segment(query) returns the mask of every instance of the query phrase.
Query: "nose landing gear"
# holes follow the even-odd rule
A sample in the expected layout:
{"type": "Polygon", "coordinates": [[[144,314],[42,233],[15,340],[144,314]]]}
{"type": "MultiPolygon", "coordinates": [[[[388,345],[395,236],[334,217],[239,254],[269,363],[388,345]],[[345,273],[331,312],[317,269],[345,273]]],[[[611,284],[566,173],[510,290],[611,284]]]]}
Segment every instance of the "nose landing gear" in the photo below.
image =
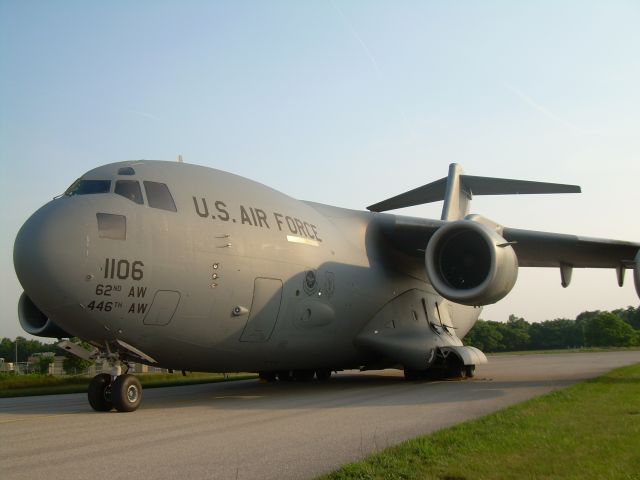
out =
{"type": "Polygon", "coordinates": [[[90,383],[88,391],[88,399],[91,407],[96,411],[109,411],[113,409],[113,403],[111,399],[111,386],[112,380],[111,375],[104,373],[94,376],[90,383]]]}
{"type": "Polygon", "coordinates": [[[121,358],[133,358],[143,362],[156,363],[154,359],[132,346],[118,339],[113,342],[104,342],[103,348],[98,348],[96,343],[91,346],[87,344],[83,345],[66,340],[59,342],[57,346],[80,358],[97,362],[107,362],[111,368],[111,372],[98,374],[91,380],[88,390],[88,401],[93,410],[101,412],[108,412],[115,408],[118,412],[128,412],[135,411],[140,405],[142,398],[142,387],[140,381],[134,376],[128,374],[129,366],[126,360],[121,358]],[[121,357],[120,351],[126,351],[126,357],[121,357]],[[126,369],[123,375],[122,371],[122,364],[126,369]]]}
{"type": "Polygon", "coordinates": [[[142,387],[140,382],[135,376],[127,374],[120,374],[121,369],[119,364],[114,366],[112,375],[104,373],[97,375],[91,380],[88,391],[88,398],[90,406],[96,411],[110,411],[114,408],[120,412],[131,412],[136,410],[140,405],[142,398],[142,387]]]}

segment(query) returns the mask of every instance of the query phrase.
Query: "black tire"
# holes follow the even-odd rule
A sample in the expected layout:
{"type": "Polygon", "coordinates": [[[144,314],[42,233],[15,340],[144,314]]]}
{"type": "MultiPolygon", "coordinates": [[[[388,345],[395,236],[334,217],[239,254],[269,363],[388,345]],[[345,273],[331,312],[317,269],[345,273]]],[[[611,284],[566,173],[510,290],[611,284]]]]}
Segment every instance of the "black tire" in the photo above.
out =
{"type": "Polygon", "coordinates": [[[470,378],[474,377],[475,373],[475,365],[466,365],[465,368],[466,377],[469,378],[470,378]]]}
{"type": "Polygon", "coordinates": [[[91,381],[88,390],[88,401],[93,410],[101,412],[111,411],[113,408],[113,404],[111,398],[111,389],[112,377],[108,374],[104,373],[95,376],[91,381]]]}
{"type": "Polygon", "coordinates": [[[122,412],[128,412],[135,411],[140,405],[142,398],[142,387],[139,380],[135,376],[126,374],[118,376],[111,386],[111,397],[113,404],[117,411],[122,412]]]}
{"type": "Polygon", "coordinates": [[[316,375],[316,379],[320,381],[325,381],[329,380],[333,372],[329,369],[323,369],[321,370],[316,370],[315,375],[316,375]]]}

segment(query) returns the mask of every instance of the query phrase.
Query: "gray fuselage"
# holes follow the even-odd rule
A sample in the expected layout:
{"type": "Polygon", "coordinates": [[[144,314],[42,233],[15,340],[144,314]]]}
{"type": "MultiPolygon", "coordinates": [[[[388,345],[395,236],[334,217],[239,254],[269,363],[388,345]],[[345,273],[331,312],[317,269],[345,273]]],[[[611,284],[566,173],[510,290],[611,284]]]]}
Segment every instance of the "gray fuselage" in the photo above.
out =
{"type": "MultiPolygon", "coordinates": [[[[481,309],[454,304],[436,294],[425,277],[424,261],[393,249],[380,229],[397,217],[392,215],[349,210],[296,200],[263,185],[229,173],[189,164],[152,161],[112,163],[89,171],[79,181],[110,181],[104,193],[78,192],[54,199],[35,213],[19,232],[14,253],[15,268],[26,293],[41,312],[65,332],[97,344],[122,340],[169,368],[204,371],[265,371],[295,368],[344,368],[374,365],[386,359],[353,341],[388,303],[408,292],[415,291],[427,299],[421,312],[413,311],[411,321],[428,323],[436,320],[453,328],[461,339],[477,319],[481,309]],[[162,184],[167,186],[176,209],[162,197],[151,198],[162,184]],[[142,196],[136,196],[136,182],[142,196]]],[[[102,190],[106,184],[87,184],[102,190]]]]}

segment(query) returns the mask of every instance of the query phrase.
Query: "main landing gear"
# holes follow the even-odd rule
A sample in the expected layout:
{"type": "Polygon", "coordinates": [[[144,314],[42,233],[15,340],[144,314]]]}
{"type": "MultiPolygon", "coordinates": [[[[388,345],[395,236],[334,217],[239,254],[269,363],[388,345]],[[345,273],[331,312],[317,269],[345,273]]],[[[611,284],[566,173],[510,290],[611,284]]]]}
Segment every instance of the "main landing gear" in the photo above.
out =
{"type": "Polygon", "coordinates": [[[404,375],[405,379],[410,381],[429,380],[458,379],[472,378],[475,374],[475,365],[464,365],[457,356],[450,355],[448,359],[444,362],[438,362],[430,368],[422,370],[415,370],[404,367],[404,375]]]}
{"type": "Polygon", "coordinates": [[[135,376],[127,374],[121,374],[120,366],[116,365],[113,369],[113,374],[103,373],[95,376],[90,382],[88,392],[88,399],[91,406],[94,410],[103,412],[110,411],[115,408],[118,412],[128,412],[135,411],[140,405],[142,398],[142,387],[139,380],[135,376]]]}

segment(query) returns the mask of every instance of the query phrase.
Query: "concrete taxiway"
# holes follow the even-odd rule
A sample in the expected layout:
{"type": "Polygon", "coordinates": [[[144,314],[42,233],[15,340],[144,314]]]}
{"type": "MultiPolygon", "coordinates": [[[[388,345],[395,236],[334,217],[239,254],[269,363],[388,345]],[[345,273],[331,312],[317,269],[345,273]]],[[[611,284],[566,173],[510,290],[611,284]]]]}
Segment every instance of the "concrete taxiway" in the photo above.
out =
{"type": "Polygon", "coordinates": [[[145,390],[142,407],[135,413],[96,413],[91,410],[84,394],[0,399],[0,475],[4,480],[43,478],[51,479],[190,478],[269,479],[310,478],[409,438],[464,421],[627,364],[640,363],[640,351],[499,356],[489,357],[490,363],[479,367],[473,380],[411,383],[403,381],[400,371],[344,372],[325,382],[262,384],[256,380],[145,390]]]}

